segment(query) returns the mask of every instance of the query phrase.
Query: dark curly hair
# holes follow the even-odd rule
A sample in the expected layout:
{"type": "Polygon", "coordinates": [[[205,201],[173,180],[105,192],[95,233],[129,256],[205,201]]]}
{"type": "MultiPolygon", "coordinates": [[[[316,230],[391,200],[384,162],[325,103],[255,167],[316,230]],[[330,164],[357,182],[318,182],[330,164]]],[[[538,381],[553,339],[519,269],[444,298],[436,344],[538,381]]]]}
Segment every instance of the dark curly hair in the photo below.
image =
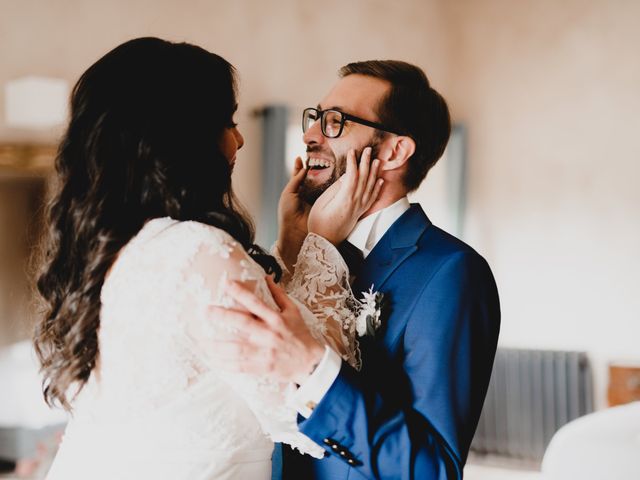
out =
{"type": "Polygon", "coordinates": [[[45,303],[45,310],[36,327],[34,342],[44,375],[43,389],[46,402],[70,409],[69,390],[73,385],[76,395],[88,379],[99,355],[100,293],[107,273],[121,248],[138,232],[149,219],[168,216],[179,221],[197,221],[221,228],[231,234],[268,273],[280,274],[277,262],[254,244],[254,227],[248,216],[236,201],[231,189],[231,167],[218,146],[225,128],[233,126],[233,115],[236,108],[236,80],[234,67],[224,59],[199,47],[185,43],[174,43],[155,38],[139,38],[120,45],[97,61],[80,78],[72,91],[70,121],[58,151],[55,164],[57,175],[56,192],[47,208],[45,234],[42,244],[42,268],[37,280],[37,288],[45,303]]]}

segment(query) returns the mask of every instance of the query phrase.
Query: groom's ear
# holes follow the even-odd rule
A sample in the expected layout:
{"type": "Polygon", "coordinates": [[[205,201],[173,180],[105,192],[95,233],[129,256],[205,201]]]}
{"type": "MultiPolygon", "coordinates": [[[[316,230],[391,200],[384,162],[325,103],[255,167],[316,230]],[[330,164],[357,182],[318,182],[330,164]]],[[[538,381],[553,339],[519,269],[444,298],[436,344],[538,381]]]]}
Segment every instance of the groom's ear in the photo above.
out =
{"type": "Polygon", "coordinates": [[[405,136],[392,136],[383,143],[379,151],[379,159],[381,160],[380,169],[384,171],[387,170],[394,170],[403,167],[415,151],[415,142],[411,137],[405,136]]]}

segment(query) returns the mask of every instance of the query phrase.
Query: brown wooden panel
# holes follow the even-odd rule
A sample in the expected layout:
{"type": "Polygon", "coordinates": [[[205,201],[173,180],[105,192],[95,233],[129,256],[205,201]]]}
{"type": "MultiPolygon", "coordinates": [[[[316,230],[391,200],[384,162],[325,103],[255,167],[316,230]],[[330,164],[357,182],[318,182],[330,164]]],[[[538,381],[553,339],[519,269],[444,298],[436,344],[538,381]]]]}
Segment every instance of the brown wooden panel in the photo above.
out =
{"type": "Polygon", "coordinates": [[[610,407],[640,400],[640,366],[609,365],[609,379],[608,399],[610,407]]]}

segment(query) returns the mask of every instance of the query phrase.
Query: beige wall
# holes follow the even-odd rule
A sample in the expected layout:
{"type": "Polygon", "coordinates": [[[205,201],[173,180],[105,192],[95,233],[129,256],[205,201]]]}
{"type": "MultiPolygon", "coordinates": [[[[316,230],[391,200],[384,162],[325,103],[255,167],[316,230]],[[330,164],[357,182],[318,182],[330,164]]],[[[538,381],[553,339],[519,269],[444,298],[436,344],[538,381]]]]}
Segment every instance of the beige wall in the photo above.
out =
{"type": "MultiPolygon", "coordinates": [[[[162,0],[0,0],[0,89],[9,80],[26,75],[41,75],[67,79],[71,86],[88,66],[113,47],[131,38],[150,35],[177,41],[190,41],[222,55],[238,68],[240,79],[240,106],[237,117],[247,143],[238,156],[234,182],[236,190],[251,212],[260,212],[260,120],[250,115],[253,110],[276,101],[300,107],[316,104],[334,80],[339,66],[356,59],[379,58],[400,58],[417,63],[432,73],[437,84],[444,89],[446,70],[443,26],[439,19],[439,7],[436,1],[405,2],[401,8],[390,8],[387,2],[375,0],[325,1],[321,10],[315,1],[286,0],[274,2],[260,0],[196,1],[162,0]]],[[[0,344],[22,337],[26,329],[19,332],[15,327],[21,321],[15,288],[4,288],[15,278],[13,270],[0,279],[0,344]]],[[[0,142],[23,141],[56,142],[62,130],[30,131],[8,128],[4,116],[4,91],[0,90],[0,142]]],[[[23,252],[4,249],[5,257],[24,258],[23,252]]],[[[13,235],[11,229],[0,224],[0,238],[13,235]]],[[[12,208],[5,199],[0,198],[3,209],[12,208]]]]}
{"type": "MultiPolygon", "coordinates": [[[[13,78],[28,74],[39,74],[68,79],[72,84],[89,65],[118,44],[134,37],[152,35],[176,41],[190,41],[222,55],[239,69],[241,84],[239,121],[247,142],[237,164],[235,183],[237,189],[251,211],[259,211],[259,166],[260,136],[259,121],[251,116],[252,110],[274,102],[282,102],[299,107],[317,104],[336,77],[337,68],[350,61],[371,58],[398,58],[417,63],[430,72],[436,85],[446,91],[446,36],[438,2],[434,0],[397,2],[396,6],[381,0],[326,0],[319,9],[318,2],[310,0],[265,1],[261,0],[188,1],[174,0],[0,0],[0,85],[13,78]]],[[[9,139],[56,138],[56,132],[35,133],[9,129],[0,114],[0,141],[9,139]]],[[[0,113],[4,107],[4,96],[0,94],[0,113]]]]}
{"type": "MultiPolygon", "coordinates": [[[[467,123],[469,134],[469,201],[465,238],[491,261],[500,287],[503,310],[503,345],[588,349],[598,363],[599,400],[604,399],[604,366],[610,357],[640,356],[637,341],[640,336],[640,297],[638,290],[640,230],[640,190],[634,185],[640,173],[640,65],[638,59],[640,2],[617,0],[581,1],[521,0],[403,0],[396,2],[374,0],[326,1],[284,1],[73,0],[0,0],[0,83],[27,74],[51,75],[74,81],[87,66],[115,45],[134,36],[151,35],[197,43],[228,58],[241,74],[240,125],[247,140],[236,170],[236,187],[250,210],[258,212],[260,131],[258,120],[249,115],[253,109],[275,101],[297,106],[315,105],[334,80],[337,67],[354,59],[395,57],[419,64],[449,100],[456,119],[467,123]]],[[[57,132],[30,133],[6,128],[0,114],[0,141],[26,139],[55,140],[57,132]]]]}
{"type": "Polygon", "coordinates": [[[506,345],[585,349],[596,359],[599,403],[604,400],[606,362],[615,358],[640,358],[640,188],[636,185],[640,174],[640,28],[640,1],[535,0],[514,2],[503,0],[446,2],[447,25],[454,54],[450,68],[450,99],[457,117],[470,125],[470,182],[467,239],[487,255],[497,277],[503,311],[502,343],[506,345]]]}

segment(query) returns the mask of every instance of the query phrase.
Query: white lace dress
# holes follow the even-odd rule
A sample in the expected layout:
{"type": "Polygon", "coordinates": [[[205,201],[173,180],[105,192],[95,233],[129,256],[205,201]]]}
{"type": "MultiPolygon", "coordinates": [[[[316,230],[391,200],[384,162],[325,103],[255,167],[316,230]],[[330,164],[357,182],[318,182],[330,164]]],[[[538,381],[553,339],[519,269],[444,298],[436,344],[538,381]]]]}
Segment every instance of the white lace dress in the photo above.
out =
{"type": "MultiPolygon", "coordinates": [[[[73,414],[47,480],[152,479],[156,480],[245,479],[270,479],[273,442],[284,442],[316,457],[322,457],[323,449],[297,430],[296,413],[286,402],[288,385],[248,375],[223,373],[215,369],[209,360],[210,344],[220,326],[206,314],[208,305],[232,305],[221,289],[229,278],[241,281],[269,304],[276,307],[264,279],[264,270],[252,260],[238,243],[224,231],[195,222],[178,222],[168,218],[151,220],[122,250],[103,286],[98,362],[88,381],[74,402],[73,414]]],[[[295,298],[313,335],[329,344],[355,367],[358,361],[347,268],[335,248],[320,237],[309,234],[302,248],[293,276],[286,272],[287,291],[295,298]]]]}

